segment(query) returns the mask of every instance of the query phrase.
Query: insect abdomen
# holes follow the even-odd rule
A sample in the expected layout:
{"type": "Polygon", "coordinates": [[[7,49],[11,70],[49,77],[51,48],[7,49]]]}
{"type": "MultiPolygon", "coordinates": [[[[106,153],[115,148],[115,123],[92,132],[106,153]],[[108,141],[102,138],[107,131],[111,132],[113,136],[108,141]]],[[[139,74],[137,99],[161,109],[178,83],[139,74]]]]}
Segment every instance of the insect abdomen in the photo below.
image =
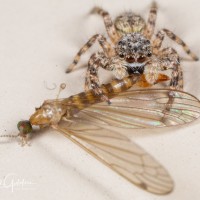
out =
{"type": "MultiPolygon", "coordinates": [[[[120,80],[114,80],[110,83],[101,85],[101,89],[102,89],[104,94],[110,99],[116,96],[120,93],[129,89],[130,88],[136,83],[139,78],[138,74],[133,76],[130,76],[122,79],[120,80]]],[[[74,107],[79,110],[81,110],[96,103],[102,102],[102,100],[100,96],[96,95],[94,91],[92,89],[88,91],[80,93],[76,95],[69,97],[70,100],[73,106],[74,107]]]]}
{"type": "Polygon", "coordinates": [[[114,80],[110,83],[103,85],[102,86],[103,92],[110,98],[112,98],[118,94],[129,89],[130,88],[135,84],[139,77],[138,75],[136,75],[132,76],[126,77],[120,80],[114,80]]]}

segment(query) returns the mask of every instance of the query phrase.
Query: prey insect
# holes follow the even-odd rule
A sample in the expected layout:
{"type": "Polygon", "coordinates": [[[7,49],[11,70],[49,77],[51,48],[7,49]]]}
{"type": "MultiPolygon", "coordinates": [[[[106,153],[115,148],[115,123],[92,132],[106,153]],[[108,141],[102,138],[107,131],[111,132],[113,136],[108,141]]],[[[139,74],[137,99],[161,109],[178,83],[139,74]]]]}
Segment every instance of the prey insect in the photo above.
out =
{"type": "Polygon", "coordinates": [[[154,1],[151,6],[147,22],[139,15],[132,12],[125,12],[118,16],[113,22],[108,12],[99,7],[95,7],[91,12],[99,15],[103,17],[104,23],[107,31],[108,39],[106,39],[103,35],[99,34],[92,36],[89,40],[79,51],[75,57],[73,63],[68,67],[67,72],[71,72],[78,63],[82,55],[96,42],[98,42],[100,46],[100,50],[92,55],[89,59],[85,82],[85,89],[86,91],[91,87],[95,92],[95,93],[108,102],[109,99],[103,92],[100,87],[100,83],[98,73],[99,67],[113,72],[116,78],[121,79],[131,74],[144,74],[146,80],[151,86],[157,82],[159,71],[172,70],[171,74],[169,87],[172,89],[176,89],[183,90],[183,74],[178,53],[173,47],[163,47],[162,45],[163,41],[166,36],[179,45],[183,47],[184,51],[190,56],[192,60],[197,61],[198,57],[191,51],[184,41],[171,31],[165,28],[160,30],[155,34],[154,31],[156,22],[157,10],[157,6],[154,1]]]}
{"type": "Polygon", "coordinates": [[[149,192],[159,194],[165,194],[171,192],[173,188],[173,180],[165,168],[143,149],[136,144],[124,133],[119,133],[111,129],[115,127],[130,129],[165,127],[185,124],[193,121],[199,117],[200,113],[200,103],[197,98],[187,93],[181,91],[166,89],[157,89],[127,90],[135,84],[141,81],[141,77],[137,75],[133,75],[119,80],[115,80],[108,84],[101,86],[101,90],[114,102],[110,105],[104,102],[91,90],[77,94],[68,98],[51,100],[46,100],[35,112],[28,121],[21,121],[18,123],[19,135],[25,145],[28,136],[32,131],[32,126],[46,127],[50,127],[61,133],[70,140],[76,144],[114,171],[137,186],[149,192]]]}

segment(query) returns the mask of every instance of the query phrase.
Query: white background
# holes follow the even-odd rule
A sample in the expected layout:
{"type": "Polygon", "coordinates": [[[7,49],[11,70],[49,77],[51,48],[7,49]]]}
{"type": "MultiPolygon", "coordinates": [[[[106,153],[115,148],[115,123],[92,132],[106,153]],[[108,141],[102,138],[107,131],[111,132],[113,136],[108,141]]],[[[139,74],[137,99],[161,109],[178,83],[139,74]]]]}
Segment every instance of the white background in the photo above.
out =
{"type": "MultiPolygon", "coordinates": [[[[81,46],[93,35],[97,33],[106,33],[101,17],[88,15],[89,11],[96,5],[101,6],[110,12],[113,17],[125,10],[133,10],[147,18],[150,1],[144,0],[112,0],[108,1],[104,0],[86,0],[82,1],[56,0],[0,0],[0,134],[17,134],[16,124],[20,120],[29,118],[30,114],[34,112],[34,108],[39,106],[46,99],[55,98],[60,83],[65,82],[68,86],[61,96],[66,97],[83,90],[85,67],[70,74],[63,73],[81,46]],[[54,90],[48,90],[54,87],[54,82],[58,87],[54,90]]],[[[31,141],[31,147],[21,148],[16,141],[0,139],[0,198],[5,200],[16,199],[36,199],[95,200],[170,200],[175,199],[186,200],[190,199],[199,200],[200,196],[200,120],[183,127],[159,129],[152,134],[152,130],[136,132],[135,141],[158,159],[169,171],[175,182],[175,190],[167,196],[157,196],[146,192],[134,186],[104,166],[68,140],[54,131],[48,130],[39,132],[31,141]],[[35,183],[32,190],[18,190],[15,186],[13,193],[10,187],[2,188],[2,180],[9,175],[15,173],[14,181],[23,180],[35,183]]],[[[198,0],[183,1],[179,0],[171,0],[163,1],[158,1],[159,8],[157,28],[167,28],[173,31],[178,35],[199,55],[200,31],[199,23],[200,19],[199,4],[198,0]]],[[[199,62],[183,62],[184,72],[185,90],[200,98],[200,82],[199,75],[200,71],[199,62]]],[[[85,66],[90,53],[81,60],[80,66],[85,66]]],[[[181,49],[177,48],[182,56],[187,57],[181,49]]],[[[171,45],[168,39],[166,44],[171,45]]]]}

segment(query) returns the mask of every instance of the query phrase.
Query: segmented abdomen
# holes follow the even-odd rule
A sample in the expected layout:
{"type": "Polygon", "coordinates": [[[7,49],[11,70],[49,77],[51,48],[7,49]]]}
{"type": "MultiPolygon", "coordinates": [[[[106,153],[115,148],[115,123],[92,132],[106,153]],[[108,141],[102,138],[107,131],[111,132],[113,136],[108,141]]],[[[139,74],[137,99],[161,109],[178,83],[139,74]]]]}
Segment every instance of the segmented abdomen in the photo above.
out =
{"type": "MultiPolygon", "coordinates": [[[[133,86],[137,81],[139,78],[138,74],[133,76],[131,76],[121,79],[123,80],[114,80],[111,82],[107,84],[103,84],[101,87],[101,90],[102,88],[104,94],[110,99],[116,96],[120,93],[127,90],[133,86]]],[[[93,90],[88,90],[90,91],[80,93],[76,95],[70,96],[68,99],[68,101],[70,101],[73,108],[76,109],[76,113],[79,110],[83,109],[96,103],[102,102],[100,96],[96,95],[93,90]]]]}

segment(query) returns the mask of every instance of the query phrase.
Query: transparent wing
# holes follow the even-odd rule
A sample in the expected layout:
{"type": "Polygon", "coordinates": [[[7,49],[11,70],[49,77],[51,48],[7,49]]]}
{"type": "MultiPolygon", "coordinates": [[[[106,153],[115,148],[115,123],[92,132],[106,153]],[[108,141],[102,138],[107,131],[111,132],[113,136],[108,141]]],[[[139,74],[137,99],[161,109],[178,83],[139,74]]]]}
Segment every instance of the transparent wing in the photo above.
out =
{"type": "Polygon", "coordinates": [[[185,124],[193,121],[200,116],[200,104],[199,100],[195,97],[187,93],[180,91],[175,91],[164,89],[149,89],[145,90],[133,90],[124,92],[120,94],[116,97],[111,100],[111,106],[104,102],[93,105],[89,107],[74,115],[78,118],[82,119],[86,119],[91,122],[101,125],[107,125],[120,127],[127,128],[150,128],[170,126],[179,125],[185,124]]]}
{"type": "Polygon", "coordinates": [[[134,143],[125,136],[113,131],[95,125],[84,119],[80,122],[80,118],[73,118],[71,122],[66,123],[61,123],[56,129],[89,153],[104,164],[132,183],[149,192],[159,194],[165,194],[171,192],[173,188],[173,182],[168,172],[152,157],[140,147],[134,143]]]}

